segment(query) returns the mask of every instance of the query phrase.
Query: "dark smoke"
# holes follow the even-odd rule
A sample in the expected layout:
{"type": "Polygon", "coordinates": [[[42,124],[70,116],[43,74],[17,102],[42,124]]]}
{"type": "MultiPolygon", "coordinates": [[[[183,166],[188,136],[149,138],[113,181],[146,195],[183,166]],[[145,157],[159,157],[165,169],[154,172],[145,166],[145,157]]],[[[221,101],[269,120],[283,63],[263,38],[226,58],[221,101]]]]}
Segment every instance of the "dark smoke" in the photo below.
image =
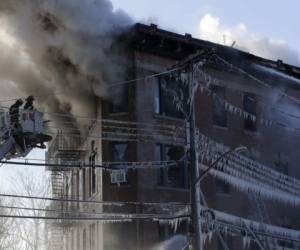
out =
{"type": "Polygon", "coordinates": [[[0,0],[0,46],[1,50],[0,65],[0,84],[2,85],[10,83],[12,92],[16,95],[20,93],[27,95],[46,95],[56,93],[56,95],[38,99],[38,104],[49,112],[64,112],[72,114],[90,116],[95,116],[95,96],[108,97],[109,93],[105,89],[105,83],[117,81],[124,78],[126,68],[121,54],[113,52],[112,47],[117,36],[132,24],[132,20],[121,10],[115,11],[110,1],[104,0],[74,0],[70,1],[60,0],[0,0]],[[14,93],[15,88],[19,93],[14,93]]]}

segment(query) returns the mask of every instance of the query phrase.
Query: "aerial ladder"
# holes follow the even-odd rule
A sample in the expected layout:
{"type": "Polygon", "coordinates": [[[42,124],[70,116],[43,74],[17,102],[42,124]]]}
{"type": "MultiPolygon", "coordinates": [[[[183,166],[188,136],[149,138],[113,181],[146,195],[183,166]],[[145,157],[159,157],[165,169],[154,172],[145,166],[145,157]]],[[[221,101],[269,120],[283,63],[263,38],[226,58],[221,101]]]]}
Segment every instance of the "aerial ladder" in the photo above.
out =
{"type": "Polygon", "coordinates": [[[3,109],[0,109],[0,162],[4,159],[8,160],[12,158],[25,157],[30,153],[32,149],[37,148],[46,148],[44,143],[50,141],[52,137],[43,133],[44,132],[44,128],[43,113],[36,110],[35,109],[31,110],[20,109],[17,119],[12,119],[11,114],[3,109]]]}

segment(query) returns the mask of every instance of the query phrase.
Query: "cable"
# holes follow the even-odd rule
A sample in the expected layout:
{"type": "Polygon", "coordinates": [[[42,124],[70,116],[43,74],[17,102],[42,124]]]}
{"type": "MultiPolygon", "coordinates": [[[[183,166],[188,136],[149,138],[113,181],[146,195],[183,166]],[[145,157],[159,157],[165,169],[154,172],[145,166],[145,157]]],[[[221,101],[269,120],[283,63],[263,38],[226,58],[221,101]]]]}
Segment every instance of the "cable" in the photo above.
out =
{"type": "Polygon", "coordinates": [[[99,217],[83,217],[71,216],[67,217],[59,216],[38,216],[16,215],[8,215],[0,214],[0,218],[30,219],[51,220],[62,220],[83,221],[89,221],[93,220],[93,221],[116,222],[131,222],[131,220],[141,220],[162,221],[168,221],[181,219],[185,220],[189,220],[190,216],[186,215],[174,216],[166,216],[168,215],[160,216],[149,216],[145,215],[124,216],[120,215],[119,217],[115,217],[115,216],[103,218],[99,217]]]}
{"type": "MultiPolygon", "coordinates": [[[[45,163],[34,163],[28,162],[31,159],[25,159],[25,162],[7,161],[0,161],[1,164],[18,165],[32,166],[43,167],[55,167],[66,168],[66,169],[70,168],[74,169],[79,168],[79,169],[86,168],[100,168],[109,171],[117,170],[136,169],[146,169],[165,168],[169,167],[176,166],[178,161],[160,161],[138,162],[105,162],[101,165],[96,163],[86,163],[79,161],[81,160],[75,161],[71,161],[70,160],[68,164],[56,164],[46,163],[48,161],[44,160],[37,160],[45,163]],[[117,166],[118,167],[113,167],[113,166],[117,166]]],[[[59,171],[64,171],[62,170],[56,170],[59,171]]]]}
{"type": "Polygon", "coordinates": [[[25,199],[44,200],[52,201],[67,202],[84,203],[101,204],[105,206],[120,206],[127,205],[148,206],[183,206],[190,205],[189,203],[169,202],[162,203],[158,203],[152,202],[153,203],[147,202],[118,202],[100,201],[92,200],[72,199],[64,199],[48,197],[30,196],[23,195],[19,195],[3,194],[1,192],[0,197],[17,198],[25,199]]]}
{"type": "MultiPolygon", "coordinates": [[[[101,215],[105,217],[114,216],[124,216],[122,217],[131,216],[135,216],[137,217],[141,215],[142,214],[131,213],[127,214],[121,213],[110,213],[96,212],[93,208],[93,211],[80,211],[72,210],[72,208],[65,207],[67,208],[57,210],[59,209],[35,208],[30,207],[10,206],[2,206],[1,204],[0,208],[14,210],[34,211],[47,212],[54,212],[56,213],[66,215],[64,216],[68,217],[68,214],[80,214],[84,215],[84,214],[92,216],[95,215],[101,215]]],[[[147,214],[143,213],[142,215],[147,217],[161,215],[166,215],[164,214],[147,214]]]]}

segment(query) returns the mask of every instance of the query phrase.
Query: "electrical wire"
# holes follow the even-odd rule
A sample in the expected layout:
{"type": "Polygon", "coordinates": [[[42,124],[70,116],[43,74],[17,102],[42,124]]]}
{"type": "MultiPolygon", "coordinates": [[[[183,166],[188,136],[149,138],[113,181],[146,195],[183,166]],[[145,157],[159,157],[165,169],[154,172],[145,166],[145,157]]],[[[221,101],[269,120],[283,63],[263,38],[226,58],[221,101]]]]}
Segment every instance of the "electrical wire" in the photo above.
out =
{"type": "Polygon", "coordinates": [[[190,218],[191,217],[187,215],[171,216],[166,215],[162,216],[144,216],[142,215],[128,216],[128,218],[122,216],[116,217],[115,216],[103,218],[101,217],[86,217],[70,216],[66,217],[60,216],[40,216],[18,215],[10,215],[0,214],[0,218],[4,218],[23,219],[28,219],[49,220],[64,220],[69,221],[67,220],[74,221],[94,221],[115,222],[131,222],[131,220],[142,220],[161,221],[159,222],[165,221],[169,221],[181,219],[182,220],[189,220],[190,218]]]}
{"type": "Polygon", "coordinates": [[[102,201],[92,200],[72,199],[64,199],[49,197],[32,196],[20,195],[16,195],[6,194],[0,193],[0,197],[15,198],[24,199],[43,200],[50,201],[67,202],[84,203],[97,204],[101,204],[105,206],[122,206],[126,205],[145,206],[157,206],[161,207],[170,206],[183,206],[190,205],[189,203],[171,202],[161,202],[157,203],[153,202],[134,202],[128,201],[124,202],[102,201]]]}
{"type": "Polygon", "coordinates": [[[117,170],[138,169],[147,169],[166,168],[176,166],[178,161],[160,161],[138,162],[105,162],[101,165],[94,162],[93,164],[89,163],[85,163],[79,160],[77,161],[71,161],[67,164],[53,164],[49,163],[45,160],[37,160],[45,163],[34,163],[28,162],[32,159],[24,159],[24,162],[20,161],[16,162],[17,161],[0,161],[1,164],[18,165],[26,166],[49,167],[58,167],[62,169],[56,171],[63,171],[63,168],[68,169],[96,168],[103,169],[109,171],[117,170]]]}
{"type": "MultiPolygon", "coordinates": [[[[92,216],[97,215],[101,215],[105,217],[114,216],[124,216],[122,217],[129,216],[139,216],[142,214],[132,213],[126,213],[128,214],[120,213],[109,213],[111,212],[106,213],[97,211],[93,208],[93,209],[94,210],[90,211],[71,210],[75,208],[67,207],[60,209],[39,208],[27,207],[13,206],[9,206],[1,205],[0,208],[4,209],[15,210],[31,211],[32,212],[36,211],[43,212],[53,212],[59,214],[61,217],[61,214],[65,215],[72,214],[89,215],[92,216]]],[[[165,214],[153,214],[143,213],[142,215],[147,217],[161,215],[167,215],[165,214]]]]}

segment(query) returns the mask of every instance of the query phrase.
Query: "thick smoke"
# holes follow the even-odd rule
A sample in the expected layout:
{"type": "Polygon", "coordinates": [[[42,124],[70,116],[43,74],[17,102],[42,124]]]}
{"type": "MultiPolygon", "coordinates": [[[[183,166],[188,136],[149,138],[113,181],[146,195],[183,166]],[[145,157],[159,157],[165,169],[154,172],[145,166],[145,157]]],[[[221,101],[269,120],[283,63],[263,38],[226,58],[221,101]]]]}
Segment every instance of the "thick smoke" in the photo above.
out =
{"type": "Polygon", "coordinates": [[[45,95],[45,97],[38,99],[38,104],[51,112],[65,112],[79,115],[94,116],[95,108],[95,96],[108,97],[105,86],[105,82],[113,82],[123,78],[125,73],[125,61],[118,51],[113,49],[114,40],[121,32],[132,24],[131,19],[121,11],[114,11],[111,3],[107,0],[74,0],[70,1],[58,0],[0,0],[0,46],[1,50],[0,69],[1,99],[5,99],[2,89],[9,84],[4,94],[22,95],[45,95]],[[51,97],[47,95],[57,93],[51,97]]]}

